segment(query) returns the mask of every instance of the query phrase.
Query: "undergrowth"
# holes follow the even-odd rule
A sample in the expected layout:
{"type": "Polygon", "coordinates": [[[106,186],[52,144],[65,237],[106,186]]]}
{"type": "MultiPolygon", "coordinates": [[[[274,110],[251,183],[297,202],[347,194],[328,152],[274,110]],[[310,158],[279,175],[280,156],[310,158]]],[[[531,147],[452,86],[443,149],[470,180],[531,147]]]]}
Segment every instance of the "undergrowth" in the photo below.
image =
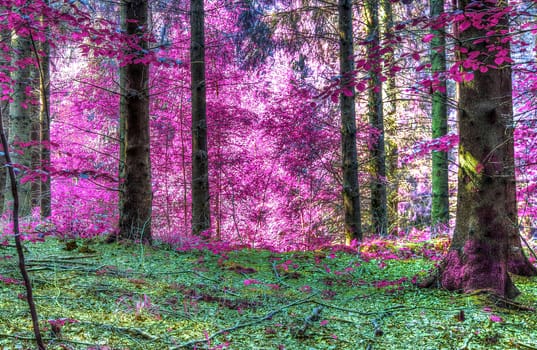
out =
{"type": "MultiPolygon", "coordinates": [[[[465,295],[436,290],[417,288],[413,283],[432,269],[447,246],[443,239],[418,243],[374,242],[362,247],[362,253],[334,249],[306,252],[273,253],[269,251],[244,249],[217,253],[206,250],[179,251],[135,245],[105,244],[99,239],[67,242],[51,238],[44,242],[26,244],[28,263],[45,338],[49,349],[386,349],[536,349],[537,345],[534,335],[537,315],[532,312],[501,308],[482,294],[465,295]]],[[[0,349],[33,349],[33,335],[23,287],[19,277],[14,247],[2,246],[0,250],[0,349]]],[[[522,294],[518,301],[527,306],[536,306],[537,290],[535,280],[513,277],[522,294]]]]}

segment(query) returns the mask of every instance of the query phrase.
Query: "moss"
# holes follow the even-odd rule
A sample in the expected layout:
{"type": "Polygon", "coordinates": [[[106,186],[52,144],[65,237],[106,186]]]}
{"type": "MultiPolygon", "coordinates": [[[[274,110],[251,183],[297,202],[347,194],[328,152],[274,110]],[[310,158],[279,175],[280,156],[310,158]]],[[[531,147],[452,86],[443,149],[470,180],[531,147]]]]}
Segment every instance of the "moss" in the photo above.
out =
{"type": "MultiPolygon", "coordinates": [[[[245,250],[228,252],[224,262],[219,263],[221,256],[205,251],[175,253],[171,250],[141,249],[136,245],[103,244],[95,241],[91,246],[97,253],[90,255],[76,251],[65,251],[61,242],[49,238],[45,243],[27,245],[38,308],[50,349],[73,348],[155,349],[168,348],[195,340],[203,340],[221,330],[243,324],[248,325],[215,337],[208,348],[222,347],[232,349],[276,349],[282,345],[286,349],[351,349],[364,348],[371,342],[375,349],[393,349],[393,343],[402,349],[459,348],[465,344],[474,349],[489,349],[491,339],[477,337],[467,340],[466,334],[484,333],[491,327],[490,316],[474,298],[441,290],[420,290],[410,283],[414,275],[421,275],[434,266],[434,261],[423,259],[362,260],[356,254],[303,252],[279,254],[266,251],[245,250]],[[325,304],[319,320],[309,325],[305,337],[292,337],[292,330],[303,327],[305,318],[318,306],[317,302],[325,304]],[[60,339],[50,337],[49,320],[60,320],[66,318],[78,321],[63,323],[60,339]],[[280,264],[291,260],[288,271],[297,272],[293,278],[274,272],[273,263],[280,264]],[[239,273],[229,266],[240,266],[255,269],[251,274],[239,273]],[[460,323],[454,316],[464,309],[465,321],[460,323]],[[245,285],[246,279],[254,279],[260,283],[245,285]],[[382,329],[383,335],[375,337],[376,328],[382,329]]],[[[0,348],[31,348],[31,329],[25,301],[17,297],[23,292],[21,285],[0,282],[0,348]]],[[[537,343],[532,337],[531,329],[537,321],[537,314],[494,309],[494,314],[516,327],[507,329],[494,325],[497,338],[496,348],[513,348],[513,341],[536,347],[537,343]]],[[[537,290],[531,280],[518,278],[526,304],[536,304],[537,290]]],[[[15,259],[0,259],[0,274],[6,278],[18,278],[15,259]]],[[[452,263],[448,282],[456,286],[456,277],[469,273],[458,262],[458,255],[449,255],[452,263]]],[[[1,251],[6,255],[15,255],[11,247],[1,251]]],[[[377,248],[385,246],[393,248],[394,242],[383,244],[379,242],[377,248]]],[[[435,242],[423,242],[432,250],[435,242]]],[[[469,247],[469,251],[476,251],[477,247],[469,247]]]]}

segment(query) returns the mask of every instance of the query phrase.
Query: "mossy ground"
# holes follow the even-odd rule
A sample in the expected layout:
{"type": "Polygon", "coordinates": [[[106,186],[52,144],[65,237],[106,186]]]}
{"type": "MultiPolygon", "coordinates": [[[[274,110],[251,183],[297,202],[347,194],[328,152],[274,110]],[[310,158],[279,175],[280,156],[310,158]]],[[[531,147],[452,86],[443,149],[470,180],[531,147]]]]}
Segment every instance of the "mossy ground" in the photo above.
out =
{"type": "MultiPolygon", "coordinates": [[[[278,254],[267,251],[241,250],[217,254],[207,251],[178,252],[164,247],[152,248],[140,245],[105,244],[101,240],[81,241],[66,251],[66,243],[52,238],[42,243],[27,243],[27,258],[43,333],[49,349],[170,349],[175,348],[226,349],[537,349],[537,313],[501,308],[483,294],[466,295],[431,289],[419,289],[411,283],[413,276],[424,276],[435,263],[414,253],[420,250],[429,252],[446,244],[432,242],[401,247],[394,244],[368,245],[369,253],[401,252],[412,255],[412,259],[362,260],[366,256],[335,251],[299,252],[278,254]],[[49,322],[64,322],[55,333],[49,322]]],[[[15,283],[20,280],[14,247],[0,247],[0,349],[33,349],[33,337],[23,285],[15,283]]],[[[514,277],[515,282],[522,292],[519,303],[534,307],[537,301],[537,280],[514,277]]]]}

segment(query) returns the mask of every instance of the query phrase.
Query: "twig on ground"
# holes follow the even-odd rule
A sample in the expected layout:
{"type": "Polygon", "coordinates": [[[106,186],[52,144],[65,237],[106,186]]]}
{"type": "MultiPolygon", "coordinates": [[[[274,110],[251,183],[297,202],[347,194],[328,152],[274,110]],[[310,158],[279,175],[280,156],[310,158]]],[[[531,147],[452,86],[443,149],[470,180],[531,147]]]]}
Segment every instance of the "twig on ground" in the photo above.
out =
{"type": "Polygon", "coordinates": [[[486,297],[498,307],[504,308],[521,311],[535,311],[534,307],[527,306],[499,295],[493,290],[489,289],[479,289],[467,295],[483,295],[486,297]]]}
{"type": "Polygon", "coordinates": [[[353,343],[349,341],[341,338],[338,336],[339,337],[335,337],[331,335],[324,335],[323,338],[329,341],[335,342],[339,342],[348,344],[352,344],[353,343]]]}
{"type": "Polygon", "coordinates": [[[273,261],[272,263],[272,267],[273,271],[278,283],[286,287],[290,288],[291,286],[286,282],[283,279],[280,275],[277,269],[277,266],[276,261],[273,261]]]}
{"type": "Polygon", "coordinates": [[[175,346],[168,348],[172,350],[190,347],[194,345],[208,342],[219,335],[243,328],[258,324],[266,320],[270,319],[275,315],[291,307],[313,301],[311,299],[317,294],[313,294],[305,298],[289,304],[283,306],[277,309],[273,310],[269,312],[263,316],[257,318],[252,321],[240,324],[220,330],[208,336],[204,339],[195,340],[191,341],[175,346]]]}
{"type": "MultiPolygon", "coordinates": [[[[60,262],[66,260],[72,260],[85,259],[97,257],[99,256],[95,254],[92,255],[88,255],[70,256],[54,256],[49,258],[39,259],[28,259],[27,263],[53,263],[60,262]]],[[[86,264],[84,265],[92,264],[92,262],[80,261],[74,261],[71,263],[76,264],[86,264]]]]}
{"type": "Polygon", "coordinates": [[[350,324],[357,326],[360,325],[357,322],[350,320],[342,318],[336,317],[329,317],[330,321],[335,321],[342,322],[350,324]]]}
{"type": "Polygon", "coordinates": [[[90,325],[96,327],[103,328],[108,330],[140,337],[144,339],[151,340],[153,341],[159,339],[159,337],[153,335],[139,328],[127,327],[122,327],[113,325],[88,322],[80,322],[81,325],[90,325]]]}
{"type": "Polygon", "coordinates": [[[376,319],[371,320],[371,322],[374,328],[374,335],[377,337],[379,337],[383,335],[384,333],[380,325],[379,321],[380,320],[376,318],[376,319]]]}
{"type": "Polygon", "coordinates": [[[301,338],[306,337],[306,333],[309,327],[315,322],[319,320],[320,320],[320,314],[323,309],[323,306],[318,306],[313,309],[311,314],[306,317],[305,316],[304,322],[300,328],[296,329],[294,336],[301,338]]]}
{"type": "Polygon", "coordinates": [[[334,305],[328,304],[318,300],[312,300],[313,303],[329,308],[347,312],[362,315],[375,315],[381,313],[387,313],[399,310],[404,310],[409,311],[407,310],[415,309],[415,307],[413,307],[409,308],[403,305],[398,305],[385,309],[377,311],[365,312],[355,310],[336,306],[334,305]]]}
{"type": "Polygon", "coordinates": [[[193,270],[188,270],[183,272],[187,273],[189,272],[195,274],[197,276],[207,280],[211,281],[215,283],[219,283],[222,282],[208,277],[204,275],[203,274],[193,270]]]}
{"type": "Polygon", "coordinates": [[[30,263],[29,266],[31,266],[31,271],[50,270],[55,271],[59,270],[66,271],[76,271],[89,272],[93,272],[98,271],[93,268],[86,268],[82,266],[63,265],[47,264],[38,264],[30,263]]]}
{"type": "MultiPolygon", "coordinates": [[[[0,333],[0,338],[14,338],[20,340],[35,341],[35,336],[27,336],[12,334],[8,334],[0,333]]],[[[94,347],[98,347],[99,345],[97,344],[89,343],[78,341],[66,339],[62,339],[56,342],[59,343],[66,343],[75,344],[94,347]]],[[[46,341],[56,341],[56,338],[46,337],[41,338],[46,341]]]]}
{"type": "Polygon", "coordinates": [[[11,334],[0,333],[0,338],[12,338],[24,340],[35,341],[35,336],[25,336],[21,335],[11,334]]]}

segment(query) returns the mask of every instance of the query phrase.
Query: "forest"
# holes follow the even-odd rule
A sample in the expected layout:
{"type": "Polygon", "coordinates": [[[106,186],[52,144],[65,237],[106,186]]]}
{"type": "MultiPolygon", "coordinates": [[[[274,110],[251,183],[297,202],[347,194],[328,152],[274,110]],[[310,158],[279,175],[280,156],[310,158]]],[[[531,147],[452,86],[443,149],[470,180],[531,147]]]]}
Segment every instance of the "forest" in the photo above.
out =
{"type": "Polygon", "coordinates": [[[5,349],[461,349],[537,349],[537,281],[537,140],[537,0],[0,0],[0,348],[5,349]]]}

